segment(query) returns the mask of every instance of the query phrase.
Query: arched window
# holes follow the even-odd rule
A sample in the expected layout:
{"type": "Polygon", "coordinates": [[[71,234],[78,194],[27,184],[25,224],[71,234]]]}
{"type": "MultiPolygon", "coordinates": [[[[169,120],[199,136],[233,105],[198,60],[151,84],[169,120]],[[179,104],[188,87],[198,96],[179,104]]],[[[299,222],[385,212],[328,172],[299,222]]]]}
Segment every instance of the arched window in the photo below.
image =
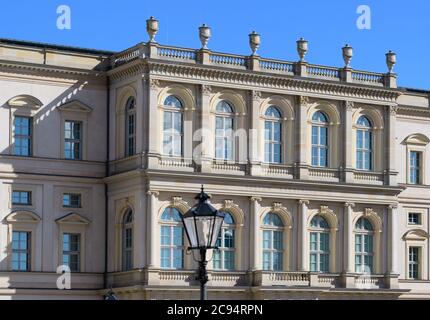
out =
{"type": "Polygon", "coordinates": [[[357,169],[366,170],[372,170],[372,154],[373,144],[372,125],[369,119],[365,116],[361,116],[357,121],[356,140],[356,165],[357,169]]]}
{"type": "Polygon", "coordinates": [[[234,109],[231,104],[224,100],[222,100],[217,104],[216,109],[216,128],[215,135],[216,139],[215,144],[215,155],[217,159],[228,160],[233,160],[234,140],[234,109]]]}
{"type": "Polygon", "coordinates": [[[131,209],[128,209],[125,213],[123,217],[122,228],[122,267],[123,271],[127,271],[133,269],[133,213],[131,209]]]}
{"type": "Polygon", "coordinates": [[[373,272],[373,258],[374,254],[373,249],[373,236],[374,234],[373,227],[369,220],[365,218],[360,218],[357,222],[355,226],[355,271],[358,273],[364,273],[369,274],[373,272]]]}
{"type": "Polygon", "coordinates": [[[278,107],[274,106],[270,106],[266,111],[265,116],[265,162],[270,163],[282,163],[282,115],[278,107]]]}
{"type": "Polygon", "coordinates": [[[214,269],[219,270],[234,270],[235,266],[235,222],[231,214],[225,211],[225,216],[224,220],[216,245],[220,249],[215,251],[214,252],[213,262],[214,264],[214,269]]]}
{"type": "Polygon", "coordinates": [[[171,95],[166,98],[164,102],[163,141],[163,154],[171,156],[182,156],[183,150],[183,105],[181,101],[175,96],[171,95]]]}
{"type": "Polygon", "coordinates": [[[132,97],[128,99],[126,107],[126,147],[125,154],[126,152],[126,157],[132,156],[135,154],[136,150],[136,140],[135,142],[136,134],[136,116],[135,99],[132,97]]]}
{"type": "Polygon", "coordinates": [[[328,167],[328,133],[329,135],[328,128],[329,124],[328,122],[328,118],[322,111],[318,111],[313,114],[312,120],[312,166],[324,167],[328,167]]]}
{"type": "Polygon", "coordinates": [[[283,238],[283,234],[284,226],[280,218],[276,213],[270,212],[265,217],[263,221],[263,270],[283,271],[283,257],[284,253],[283,238]]]}
{"type": "Polygon", "coordinates": [[[171,207],[167,207],[164,211],[161,217],[161,268],[168,269],[182,269],[184,266],[184,233],[181,215],[178,209],[171,207]]]}
{"type": "Polygon", "coordinates": [[[310,229],[310,271],[315,272],[322,272],[329,273],[329,257],[330,253],[329,248],[330,248],[329,243],[330,231],[329,226],[326,220],[321,216],[317,215],[311,220],[310,229]]]}

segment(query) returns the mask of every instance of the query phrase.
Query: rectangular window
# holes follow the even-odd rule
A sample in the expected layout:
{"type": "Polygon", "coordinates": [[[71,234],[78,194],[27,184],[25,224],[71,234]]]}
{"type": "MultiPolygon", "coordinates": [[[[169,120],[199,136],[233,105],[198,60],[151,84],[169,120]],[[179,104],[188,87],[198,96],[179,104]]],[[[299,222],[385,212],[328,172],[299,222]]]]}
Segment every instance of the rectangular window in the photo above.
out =
{"type": "Polygon", "coordinates": [[[63,207],[70,208],[81,208],[81,196],[80,194],[76,194],[67,193],[63,194],[63,207]]]}
{"type": "Polygon", "coordinates": [[[420,259],[419,260],[420,248],[418,247],[409,247],[409,260],[408,264],[409,266],[409,270],[408,275],[410,279],[419,279],[420,259]]]}
{"type": "Polygon", "coordinates": [[[63,265],[69,266],[71,272],[80,272],[80,234],[63,233],[63,257],[62,261],[63,265]]]}
{"type": "Polygon", "coordinates": [[[12,271],[30,271],[30,245],[31,233],[27,232],[13,231],[12,238],[12,271]]]}
{"type": "Polygon", "coordinates": [[[31,192],[27,191],[13,191],[12,194],[12,205],[27,205],[25,206],[31,205],[31,192]]]}
{"type": "Polygon", "coordinates": [[[13,154],[17,156],[26,156],[28,157],[32,155],[32,118],[18,116],[14,118],[14,139],[13,154]]]}
{"type": "Polygon", "coordinates": [[[409,183],[412,184],[420,184],[421,182],[421,152],[411,151],[410,154],[410,165],[409,170],[410,168],[409,177],[409,183]]]}
{"type": "Polygon", "coordinates": [[[72,160],[81,160],[82,156],[82,150],[81,152],[82,144],[82,123],[75,121],[65,121],[65,138],[64,153],[65,159],[72,160]]]}
{"type": "Polygon", "coordinates": [[[408,224],[411,225],[421,225],[421,214],[419,213],[409,213],[408,216],[408,224]]]}

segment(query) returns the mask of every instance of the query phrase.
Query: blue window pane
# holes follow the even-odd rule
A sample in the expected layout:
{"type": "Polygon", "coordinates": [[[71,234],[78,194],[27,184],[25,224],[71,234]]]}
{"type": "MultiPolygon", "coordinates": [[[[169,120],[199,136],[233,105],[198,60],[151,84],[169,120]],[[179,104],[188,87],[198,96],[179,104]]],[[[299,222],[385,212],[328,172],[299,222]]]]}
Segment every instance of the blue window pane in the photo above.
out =
{"type": "Polygon", "coordinates": [[[273,162],[276,163],[281,163],[281,145],[279,144],[275,144],[273,145],[274,153],[273,162]]]}
{"type": "Polygon", "coordinates": [[[273,255],[273,270],[276,271],[282,271],[283,267],[283,254],[279,252],[275,252],[273,255]]]}
{"type": "Polygon", "coordinates": [[[221,259],[221,252],[219,251],[214,251],[213,253],[213,257],[214,269],[220,270],[221,268],[222,270],[221,259]]]}
{"type": "Polygon", "coordinates": [[[317,268],[317,255],[315,254],[311,254],[310,257],[310,271],[314,272],[318,271],[317,268]]]}
{"type": "Polygon", "coordinates": [[[313,145],[317,145],[318,143],[318,127],[314,126],[312,128],[312,143],[313,145]]]}
{"type": "Polygon", "coordinates": [[[279,122],[275,122],[277,123],[274,123],[274,140],[279,142],[280,140],[281,142],[281,124],[279,122]]]}
{"type": "Polygon", "coordinates": [[[270,253],[268,252],[263,252],[263,270],[268,270],[272,269],[270,267],[270,253]]]}
{"type": "Polygon", "coordinates": [[[270,249],[271,247],[271,232],[269,231],[263,231],[263,248],[266,249],[270,249]]]}
{"type": "Polygon", "coordinates": [[[225,257],[224,268],[228,270],[233,270],[235,269],[234,262],[234,252],[232,251],[226,251],[225,253],[225,257]]]}
{"type": "Polygon", "coordinates": [[[171,263],[170,262],[170,250],[166,248],[162,248],[161,251],[161,267],[164,268],[170,268],[171,263]]]}

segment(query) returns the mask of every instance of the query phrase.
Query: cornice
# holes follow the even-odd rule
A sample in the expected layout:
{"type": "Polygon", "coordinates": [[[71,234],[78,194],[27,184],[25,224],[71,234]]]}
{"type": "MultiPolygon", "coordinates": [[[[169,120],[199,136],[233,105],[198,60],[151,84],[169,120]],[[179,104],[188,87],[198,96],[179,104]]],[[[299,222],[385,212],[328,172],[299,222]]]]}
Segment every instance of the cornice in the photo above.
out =
{"type": "Polygon", "coordinates": [[[401,116],[404,116],[408,118],[430,118],[430,108],[414,107],[402,105],[399,105],[397,110],[397,114],[401,116]]]}
{"type": "Polygon", "coordinates": [[[331,99],[344,100],[367,103],[370,101],[374,104],[383,105],[397,105],[397,98],[403,94],[400,90],[394,89],[388,89],[380,87],[372,87],[354,83],[340,83],[332,81],[286,75],[272,74],[261,72],[188,63],[145,58],[146,59],[138,59],[111,70],[106,74],[114,81],[118,81],[128,77],[132,77],[142,73],[148,73],[151,77],[155,77],[160,80],[169,81],[174,81],[206,85],[226,86],[240,89],[273,92],[284,94],[301,95],[305,94],[309,97],[318,97],[325,96],[331,99]]]}
{"type": "Polygon", "coordinates": [[[106,72],[102,71],[90,70],[86,69],[63,67],[48,65],[34,64],[30,63],[9,61],[4,60],[0,60],[0,72],[11,73],[23,73],[33,75],[40,77],[55,78],[65,79],[66,78],[84,78],[88,80],[106,81],[107,77],[106,72]]]}

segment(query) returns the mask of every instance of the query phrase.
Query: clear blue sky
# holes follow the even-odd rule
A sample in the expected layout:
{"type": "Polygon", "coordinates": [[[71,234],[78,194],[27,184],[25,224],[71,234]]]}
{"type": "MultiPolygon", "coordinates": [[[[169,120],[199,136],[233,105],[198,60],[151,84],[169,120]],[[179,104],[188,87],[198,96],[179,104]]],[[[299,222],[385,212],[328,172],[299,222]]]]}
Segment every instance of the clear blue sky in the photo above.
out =
{"type": "Polygon", "coordinates": [[[395,1],[389,0],[266,0],[262,1],[248,0],[217,0],[209,1],[187,0],[183,1],[175,0],[124,0],[120,1],[106,0],[36,0],[2,1],[0,16],[0,37],[110,50],[122,50],[147,39],[145,21],[151,14],[160,21],[160,31],[157,37],[158,43],[196,48],[200,47],[197,29],[204,22],[212,27],[213,36],[209,44],[210,49],[217,51],[244,54],[249,54],[248,33],[255,30],[262,35],[262,43],[259,53],[265,57],[297,61],[295,41],[302,36],[309,40],[310,50],[306,59],[311,63],[338,66],[342,66],[341,47],[347,43],[353,46],[355,50],[352,67],[369,71],[386,72],[385,54],[390,48],[398,54],[398,63],[394,69],[399,75],[399,85],[430,90],[430,40],[430,1],[424,0],[395,1]],[[56,26],[58,5],[70,5],[72,16],[72,30],[58,30],[56,26]],[[360,30],[356,27],[357,7],[362,4],[370,6],[372,12],[371,30],[360,30]]]}

